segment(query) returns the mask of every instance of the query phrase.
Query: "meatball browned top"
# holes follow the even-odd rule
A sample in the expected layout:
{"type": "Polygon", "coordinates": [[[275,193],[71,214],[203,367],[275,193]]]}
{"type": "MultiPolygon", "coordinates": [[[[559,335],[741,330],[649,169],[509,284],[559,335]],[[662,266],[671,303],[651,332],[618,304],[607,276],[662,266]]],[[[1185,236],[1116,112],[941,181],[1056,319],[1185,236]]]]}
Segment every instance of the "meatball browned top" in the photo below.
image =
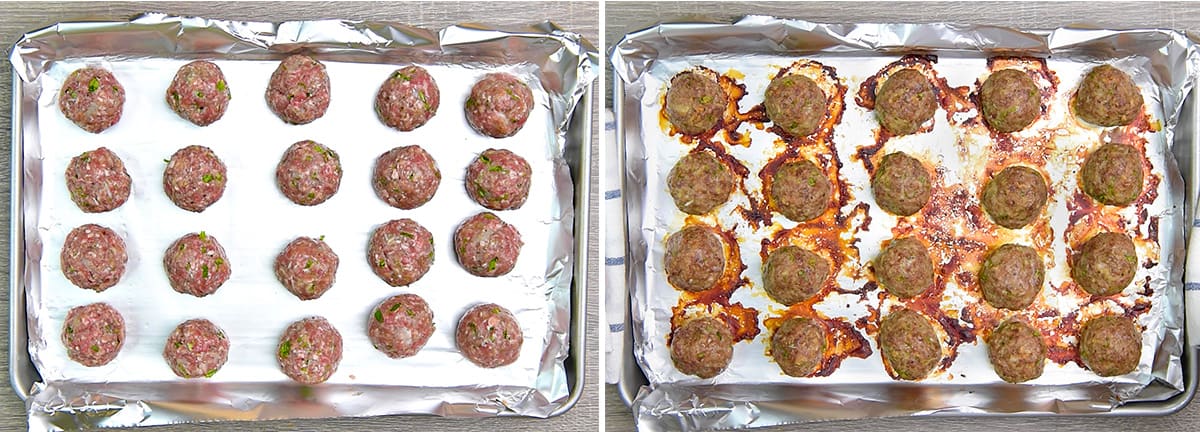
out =
{"type": "Polygon", "coordinates": [[[1083,244],[1071,270],[1071,277],[1087,292],[1094,295],[1107,296],[1119,293],[1131,283],[1137,270],[1137,255],[1134,243],[1128,235],[1123,233],[1106,232],[1095,235],[1083,244]]]}
{"type": "Polygon", "coordinates": [[[932,118],[937,108],[937,99],[932,86],[923,74],[916,69],[906,68],[892,74],[883,82],[876,94],[875,112],[882,127],[894,135],[905,135],[914,133],[926,122],[932,118]]]}
{"type": "Polygon", "coordinates": [[[788,305],[803,301],[820,292],[831,273],[830,265],[826,259],[810,251],[794,246],[785,246],[771,252],[764,264],[763,274],[764,288],[771,298],[783,304],[788,305]]]}
{"type": "Polygon", "coordinates": [[[1085,193],[1101,203],[1114,206],[1125,206],[1130,204],[1143,193],[1143,174],[1142,157],[1136,148],[1124,144],[1110,143],[1103,145],[1088,156],[1080,172],[1081,187],[1085,193]]]}
{"type": "Polygon", "coordinates": [[[998,132],[1007,133],[1018,131],[1027,127],[1040,115],[1040,96],[1038,87],[1028,73],[1015,69],[1004,69],[991,74],[981,87],[980,98],[983,116],[988,125],[998,132]]]}
{"type": "Polygon", "coordinates": [[[994,307],[1015,310],[1024,309],[1031,304],[1041,290],[1044,280],[1044,263],[1036,251],[1030,247],[1011,243],[1003,245],[989,253],[982,264],[978,276],[979,284],[985,300],[994,307]]]}
{"type": "Polygon", "coordinates": [[[665,109],[666,117],[677,130],[685,134],[700,134],[716,127],[729,101],[728,97],[716,79],[704,73],[693,71],[685,71],[673,76],[665,98],[665,109]]]}
{"type": "Polygon", "coordinates": [[[708,213],[727,201],[735,186],[733,172],[713,154],[705,151],[688,154],[680,159],[672,168],[667,179],[668,190],[678,208],[685,213],[697,215],[708,213]]]}
{"type": "Polygon", "coordinates": [[[910,309],[903,308],[885,316],[879,326],[879,343],[883,357],[891,368],[897,378],[905,380],[918,380],[926,377],[934,368],[942,358],[940,342],[932,324],[921,314],[910,309]]]}
{"type": "Polygon", "coordinates": [[[721,240],[710,228],[692,225],[673,234],[667,239],[664,270],[668,282],[674,287],[688,291],[697,292],[711,289],[722,276],[726,264],[724,248],[721,240]]]}
{"type": "Polygon", "coordinates": [[[792,136],[806,136],[815,132],[827,115],[828,109],[828,101],[825,94],[812,79],[801,75],[793,74],[774,78],[768,86],[764,98],[764,103],[768,118],[777,126],[792,136]]]}
{"type": "Polygon", "coordinates": [[[787,319],[774,333],[771,339],[771,346],[772,356],[784,373],[790,376],[801,377],[812,375],[823,360],[826,347],[825,327],[815,319],[801,317],[787,319]]]}
{"type": "Polygon", "coordinates": [[[813,162],[805,160],[787,162],[778,168],[773,177],[770,189],[770,197],[775,208],[787,218],[797,222],[805,222],[816,218],[823,214],[830,205],[830,199],[832,195],[833,185],[823,171],[813,162]]]}
{"type": "Polygon", "coordinates": [[[1018,319],[1010,319],[1000,325],[990,336],[987,341],[989,358],[997,374],[1006,382],[1017,383],[1035,379],[1042,375],[1047,351],[1046,345],[1041,333],[1030,325],[1018,319]]]}
{"type": "Polygon", "coordinates": [[[1076,114],[1082,119],[1090,123],[1106,127],[1130,124],[1143,109],[1143,99],[1139,89],[1126,73],[1110,65],[1101,65],[1089,71],[1079,86],[1072,105],[1076,114]]]}
{"type": "Polygon", "coordinates": [[[1126,374],[1137,369],[1141,357],[1142,339],[1141,333],[1131,319],[1123,316],[1102,316],[1090,320],[1084,324],[1080,333],[1079,344],[1080,358],[1089,369],[1101,376],[1113,376],[1126,374]]]}
{"type": "Polygon", "coordinates": [[[672,333],[670,346],[671,357],[675,366],[680,372],[704,378],[711,378],[722,373],[732,360],[734,338],[730,326],[714,317],[691,318],[672,333]]]}
{"type": "Polygon", "coordinates": [[[981,205],[995,223],[1009,229],[1019,229],[1034,221],[1041,213],[1048,199],[1048,188],[1044,177],[1037,171],[1031,168],[1022,166],[1010,166],[1000,171],[984,187],[981,198],[981,205]]]}
{"type": "Polygon", "coordinates": [[[872,191],[879,206],[887,212],[901,216],[909,216],[921,210],[930,198],[932,188],[930,174],[920,161],[902,152],[896,152],[885,155],[871,180],[872,191]]]}
{"type": "Polygon", "coordinates": [[[893,240],[884,248],[876,259],[873,266],[879,284],[890,293],[900,298],[905,299],[920,295],[933,284],[933,266],[927,246],[915,237],[905,237],[893,240]]]}

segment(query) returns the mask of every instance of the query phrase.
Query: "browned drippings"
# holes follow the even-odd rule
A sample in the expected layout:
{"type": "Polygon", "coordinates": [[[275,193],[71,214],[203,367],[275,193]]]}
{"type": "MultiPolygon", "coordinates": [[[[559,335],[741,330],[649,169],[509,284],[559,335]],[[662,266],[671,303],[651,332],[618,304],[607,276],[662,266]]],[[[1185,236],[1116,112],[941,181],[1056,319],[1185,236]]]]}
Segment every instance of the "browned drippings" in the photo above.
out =
{"type": "MultiPolygon", "coordinates": [[[[976,106],[968,96],[969,92],[969,87],[950,87],[946,80],[937,73],[933,66],[937,61],[937,55],[907,55],[885,66],[873,75],[863,81],[856,96],[856,103],[863,108],[870,110],[875,110],[875,98],[878,86],[882,83],[881,79],[900,69],[912,68],[922,73],[930,83],[941,108],[945,111],[947,121],[953,121],[953,116],[958,113],[968,112],[976,106]]],[[[880,127],[877,133],[877,142],[882,143],[893,136],[884,129],[880,127]]],[[[917,133],[929,132],[932,124],[923,126],[917,133]]]]}
{"type": "MultiPolygon", "coordinates": [[[[1038,87],[1040,98],[1040,115],[1034,122],[1045,117],[1048,111],[1047,101],[1051,100],[1057,93],[1060,82],[1056,73],[1050,70],[1045,58],[1013,56],[999,56],[986,59],[990,74],[1004,69],[1015,68],[1028,74],[1038,87]],[[1043,85],[1043,80],[1049,84],[1043,85]]],[[[991,137],[997,148],[1005,152],[1011,151],[1014,146],[1014,136],[1010,133],[999,133],[988,126],[991,137]]],[[[983,107],[980,98],[983,82],[977,79],[975,85],[976,90],[970,93],[969,98],[976,107],[983,107]]],[[[1034,139],[1024,141],[1037,142],[1050,142],[1052,131],[1044,130],[1034,139]]],[[[970,120],[971,124],[985,124],[981,108],[975,117],[970,120]]]]}
{"type": "MultiPolygon", "coordinates": [[[[772,337],[784,321],[797,317],[804,317],[820,321],[825,329],[826,349],[819,367],[808,377],[829,376],[834,372],[847,357],[868,358],[873,352],[866,338],[854,328],[852,324],[842,319],[829,318],[813,309],[813,305],[818,301],[819,295],[792,306],[779,317],[768,318],[763,322],[772,337]]],[[[773,360],[772,348],[768,342],[765,355],[773,360]]]]}
{"type": "Polygon", "coordinates": [[[740,251],[735,232],[736,226],[726,229],[710,226],[694,216],[688,216],[685,221],[685,226],[700,226],[710,230],[717,235],[725,246],[724,250],[726,266],[720,279],[710,289],[699,292],[680,291],[680,297],[676,306],[672,308],[671,334],[690,317],[685,311],[702,307],[705,315],[715,317],[730,325],[734,335],[734,342],[753,339],[759,334],[758,319],[758,310],[746,307],[738,303],[732,303],[730,297],[738,289],[749,284],[749,280],[741,275],[747,267],[740,258],[740,251]]]}
{"type": "MultiPolygon", "coordinates": [[[[781,128],[773,125],[765,129],[777,135],[789,146],[797,146],[827,144],[831,142],[833,134],[833,128],[840,122],[844,112],[844,96],[848,89],[838,76],[834,68],[812,60],[798,60],[786,68],[781,68],[773,79],[782,77],[797,69],[814,68],[821,71],[820,77],[814,81],[831,83],[835,90],[834,94],[826,95],[828,104],[825,117],[816,131],[806,136],[799,137],[791,135],[781,128]]],[[[752,107],[748,113],[762,116],[749,121],[753,122],[757,121],[760,127],[769,120],[766,115],[765,102],[752,107]]]]}

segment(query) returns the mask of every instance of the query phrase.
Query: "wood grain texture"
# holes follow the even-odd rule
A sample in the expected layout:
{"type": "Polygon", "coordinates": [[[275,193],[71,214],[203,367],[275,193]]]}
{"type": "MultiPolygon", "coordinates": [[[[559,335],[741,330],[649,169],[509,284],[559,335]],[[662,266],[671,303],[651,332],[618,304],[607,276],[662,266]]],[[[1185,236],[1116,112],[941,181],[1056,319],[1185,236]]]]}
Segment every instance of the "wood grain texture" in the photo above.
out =
{"type": "MultiPolygon", "coordinates": [[[[125,20],[146,11],[221,19],[255,21],[334,19],[388,21],[435,29],[458,23],[479,23],[496,26],[518,26],[549,20],[565,29],[582,34],[587,40],[598,46],[599,6],[597,2],[528,2],[506,3],[474,2],[402,2],[356,3],[321,2],[257,3],[221,2],[163,3],[106,2],[100,3],[7,3],[0,7],[0,39],[7,54],[11,47],[24,33],[63,21],[94,20],[125,20]]],[[[589,265],[587,280],[587,331],[586,382],[582,399],[574,409],[559,417],[545,420],[516,418],[448,419],[433,417],[390,416],[368,418],[191,424],[157,427],[154,431],[236,431],[254,429],[266,431],[315,430],[341,431],[380,430],[434,431],[439,430],[470,431],[533,430],[593,431],[598,428],[598,418],[596,332],[598,301],[596,265],[589,265]]],[[[590,225],[587,229],[591,247],[586,255],[590,263],[595,263],[598,255],[597,178],[598,144],[597,122],[593,121],[590,153],[592,162],[590,225]]],[[[0,124],[0,154],[11,152],[11,71],[6,55],[0,82],[0,124]]],[[[11,390],[0,396],[0,431],[27,430],[25,406],[11,390]]],[[[3,230],[0,242],[0,272],[9,277],[9,214],[6,209],[0,216],[0,226],[3,230]]],[[[9,202],[10,163],[6,156],[0,159],[0,202],[9,202]]],[[[8,304],[0,301],[0,315],[9,316],[8,304]]],[[[9,331],[6,318],[0,330],[5,341],[9,331]]],[[[6,380],[9,374],[6,361],[0,370],[6,380]]],[[[8,298],[6,278],[0,298],[8,298]]],[[[7,359],[7,345],[0,349],[0,356],[7,359]]]]}
{"type": "MultiPolygon", "coordinates": [[[[1085,2],[1054,3],[1038,2],[858,3],[799,2],[793,3],[761,2],[609,2],[605,4],[605,40],[607,53],[627,33],[649,27],[659,22],[698,19],[732,20],[748,14],[768,15],[829,23],[866,22],[886,22],[987,24],[1032,29],[1079,25],[1101,28],[1169,28],[1188,32],[1195,40],[1200,33],[1200,11],[1195,4],[1148,2],[1131,3],[1085,2]]],[[[899,418],[821,423],[812,428],[824,431],[863,431],[884,430],[907,431],[971,430],[992,431],[1075,431],[1120,430],[1129,431],[1200,430],[1200,404],[1193,403],[1179,413],[1163,417],[1092,418],[1080,417],[986,419],[982,418],[899,418]]],[[[606,431],[633,431],[632,415],[620,400],[615,385],[605,385],[605,401],[606,431]]],[[[612,78],[606,84],[606,106],[611,106],[612,78]]],[[[793,426],[761,429],[765,432],[810,428],[793,426]]]]}

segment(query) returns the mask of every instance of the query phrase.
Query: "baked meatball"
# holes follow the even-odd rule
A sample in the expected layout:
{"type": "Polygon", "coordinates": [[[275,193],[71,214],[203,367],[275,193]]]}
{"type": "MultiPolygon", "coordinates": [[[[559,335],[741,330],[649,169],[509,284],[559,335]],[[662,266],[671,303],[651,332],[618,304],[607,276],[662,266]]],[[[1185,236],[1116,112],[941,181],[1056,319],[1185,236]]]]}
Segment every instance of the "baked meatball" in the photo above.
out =
{"type": "Polygon", "coordinates": [[[525,159],[508,150],[488,149],[481,153],[468,167],[464,184],[468,195],[476,202],[482,206],[492,210],[507,210],[520,208],[525,202],[528,196],[531,184],[531,167],[525,159]]]}
{"type": "Polygon", "coordinates": [[[877,203],[884,211],[900,216],[909,216],[921,210],[929,200],[931,195],[931,179],[929,173],[920,161],[901,151],[884,155],[871,180],[871,187],[877,203]]]}
{"type": "Polygon", "coordinates": [[[1040,332],[1025,322],[1018,319],[1009,319],[996,328],[987,340],[989,358],[997,375],[1006,382],[1017,383],[1028,381],[1040,377],[1043,373],[1047,350],[1045,342],[1040,332]]]}
{"type": "Polygon", "coordinates": [[[771,252],[764,264],[763,275],[764,289],[772,299],[785,305],[791,305],[806,300],[820,292],[829,278],[831,271],[829,261],[817,254],[799,247],[789,245],[777,249],[771,252]]]}
{"type": "Polygon", "coordinates": [[[277,167],[276,174],[276,183],[282,193],[290,200],[298,205],[311,206],[321,204],[333,196],[339,190],[342,171],[339,155],[330,148],[310,140],[305,140],[293,144],[286,150],[277,167]]]}
{"type": "Polygon", "coordinates": [[[676,130],[684,134],[701,134],[716,127],[730,100],[715,77],[696,71],[684,71],[673,77],[665,97],[665,115],[676,130]]]}
{"type": "Polygon", "coordinates": [[[164,171],[163,180],[164,191],[170,200],[182,209],[194,212],[201,212],[219,200],[223,195],[228,180],[225,165],[212,150],[204,146],[192,145],[179,150],[172,155],[164,171]]]}
{"type": "Polygon", "coordinates": [[[667,179],[668,190],[677,208],[684,213],[699,215],[710,212],[727,201],[735,186],[735,181],[732,171],[710,152],[695,152],[682,157],[672,168],[667,179]]]}
{"type": "Polygon", "coordinates": [[[664,257],[664,270],[668,282],[676,288],[693,292],[704,291],[713,288],[724,272],[726,261],[724,247],[721,239],[710,228],[692,225],[684,228],[668,237],[664,257]]]}
{"type": "Polygon", "coordinates": [[[231,276],[231,266],[223,248],[214,237],[202,231],[198,234],[193,233],[182,236],[169,246],[164,256],[163,263],[171,286],[175,291],[199,297],[204,297],[213,293],[231,276]]]}
{"type": "Polygon", "coordinates": [[[1138,150],[1131,146],[1123,144],[1109,143],[1101,146],[1088,156],[1080,172],[1081,186],[1084,192],[1100,203],[1115,206],[1127,206],[1137,199],[1143,192],[1143,174],[1142,157],[1138,150]]]}
{"type": "Polygon", "coordinates": [[[65,317],[61,339],[65,347],[69,358],[85,366],[92,367],[101,366],[109,363],[117,356],[123,345],[125,338],[125,321],[119,312],[106,303],[93,303],[70,309],[65,317]]]}
{"type": "Polygon", "coordinates": [[[376,228],[372,234],[368,247],[368,261],[376,275],[391,286],[407,286],[417,281],[427,273],[434,261],[434,240],[431,233],[420,224],[410,219],[405,218],[390,221],[376,228]]]}
{"type": "Polygon", "coordinates": [[[1036,170],[1023,166],[1010,166],[995,174],[984,187],[981,196],[981,206],[996,224],[1011,229],[1020,229],[1032,222],[1042,213],[1048,199],[1048,188],[1044,177],[1036,170]]]}
{"type": "Polygon", "coordinates": [[[367,332],[372,345],[390,358],[402,358],[414,356],[427,342],[435,330],[432,311],[425,300],[414,294],[403,294],[387,298],[376,307],[368,320],[367,332]]]}
{"type": "Polygon", "coordinates": [[[373,184],[376,195],[392,207],[407,210],[417,208],[432,199],[440,183],[441,175],[434,159],[419,146],[411,145],[394,148],[383,154],[376,161],[373,184]]]}
{"type": "Polygon", "coordinates": [[[458,260],[465,270],[474,275],[484,277],[496,277],[505,275],[512,271],[516,264],[523,243],[519,232],[516,227],[505,222],[491,212],[483,212],[469,218],[456,229],[453,239],[458,260]]]}
{"type": "Polygon", "coordinates": [[[764,104],[768,118],[777,126],[790,135],[800,137],[809,135],[815,132],[827,115],[828,109],[828,100],[825,94],[812,79],[801,75],[793,74],[774,78],[768,86],[764,96],[764,104]]]}
{"type": "Polygon", "coordinates": [[[168,337],[163,352],[163,356],[171,370],[178,376],[184,378],[211,378],[227,361],[230,344],[223,330],[207,319],[191,319],[178,325],[168,337]]]}
{"type": "Polygon", "coordinates": [[[905,135],[915,133],[926,122],[932,119],[937,107],[937,100],[932,86],[926,77],[917,69],[907,68],[893,73],[880,85],[876,95],[875,112],[881,126],[893,135],[905,135]]]}
{"type": "Polygon", "coordinates": [[[379,89],[375,101],[375,109],[381,121],[388,126],[403,131],[411,131],[423,125],[435,115],[440,103],[440,91],[433,77],[422,67],[413,65],[399,69],[392,73],[379,89]]]}
{"type": "Polygon", "coordinates": [[[1130,124],[1143,109],[1143,99],[1140,90],[1126,73],[1110,65],[1101,65],[1090,70],[1082,81],[1072,101],[1075,113],[1082,119],[1093,124],[1106,127],[1130,124]]]}
{"type": "Polygon", "coordinates": [[[339,257],[323,240],[306,237],[299,237],[290,242],[274,260],[274,272],[276,277],[285,288],[301,300],[312,300],[320,297],[331,288],[336,279],[336,273],[339,266],[339,257]]]}
{"type": "Polygon", "coordinates": [[[1025,72],[1015,69],[1004,69],[991,74],[982,85],[980,93],[980,100],[984,120],[995,132],[1006,133],[1018,131],[1028,127],[1041,113],[1041,104],[1039,90],[1033,79],[1025,72]]]}
{"type": "Polygon", "coordinates": [[[515,76],[505,73],[492,73],[485,76],[475,83],[465,104],[465,110],[467,121],[475,130],[484,135],[495,138],[503,138],[512,136],[522,129],[528,119],[534,105],[534,98],[529,86],[515,76]]]}
{"type": "Polygon", "coordinates": [[[301,125],[309,123],[323,116],[330,104],[330,81],[324,64],[306,55],[291,55],[283,60],[271,76],[266,92],[266,98],[269,108],[282,120],[288,123],[301,125]]]}
{"type": "Polygon", "coordinates": [[[906,308],[902,308],[887,315],[879,325],[879,343],[883,358],[888,364],[897,378],[905,380],[917,380],[925,378],[935,367],[942,358],[942,352],[940,342],[932,324],[920,313],[906,308]]]}
{"type": "Polygon", "coordinates": [[[1001,246],[987,254],[978,273],[978,281],[985,300],[994,307],[1015,310],[1020,310],[1030,306],[1041,290],[1044,280],[1044,263],[1036,251],[1031,247],[1010,243],[1001,246]]]}
{"type": "Polygon", "coordinates": [[[462,316],[456,329],[456,345],[466,358],[482,368],[496,368],[514,363],[519,357],[523,341],[523,334],[519,323],[507,309],[495,304],[482,304],[474,307],[462,316]]]}
{"type": "Polygon", "coordinates": [[[303,384],[318,384],[327,381],[337,369],[342,357],[343,340],[339,332],[324,317],[308,317],[290,324],[284,331],[277,349],[277,362],[284,373],[293,380],[303,384]]]}
{"type": "Polygon", "coordinates": [[[119,207],[127,201],[131,192],[131,179],[122,160],[115,153],[104,147],[84,152],[71,160],[65,172],[66,184],[72,200],[85,213],[97,213],[110,211],[119,207]]]}
{"type": "Polygon", "coordinates": [[[1101,376],[1115,376],[1129,373],[1137,369],[1141,355],[1142,343],[1142,335],[1132,320],[1126,317],[1109,315],[1094,318],[1085,323],[1080,331],[1079,346],[1080,357],[1086,367],[1101,376]]]}
{"type": "Polygon", "coordinates": [[[892,240],[880,253],[873,264],[876,277],[880,286],[890,293],[902,299],[906,299],[921,295],[933,284],[934,280],[932,259],[926,246],[923,242],[914,237],[904,237],[892,240]]]}
{"type": "Polygon", "coordinates": [[[206,126],[218,120],[224,115],[231,97],[231,93],[221,69],[212,62],[197,60],[180,67],[166,92],[166,102],[176,114],[198,126],[206,126]]]}
{"type": "Polygon", "coordinates": [[[712,378],[725,370],[732,360],[734,339],[732,330],[729,325],[715,318],[709,317],[691,318],[673,331],[670,341],[671,358],[675,366],[680,372],[704,378],[712,378]]]}
{"type": "Polygon", "coordinates": [[[93,133],[99,133],[114,125],[120,120],[125,100],[125,92],[122,86],[111,72],[97,67],[86,67],[72,72],[64,82],[59,93],[58,105],[65,117],[84,130],[93,133]]]}
{"type": "Polygon", "coordinates": [[[826,348],[826,335],[825,327],[818,321],[810,318],[796,317],[784,321],[774,333],[771,339],[771,345],[772,357],[786,375],[797,377],[805,377],[813,374],[823,361],[826,348]]]}
{"type": "Polygon", "coordinates": [[[798,222],[805,222],[816,218],[825,212],[830,205],[830,200],[833,186],[824,172],[813,162],[805,160],[786,162],[774,173],[770,190],[770,196],[775,208],[790,220],[798,222]]]}
{"type": "Polygon", "coordinates": [[[86,224],[72,230],[65,239],[60,256],[61,268],[65,277],[73,284],[81,288],[102,292],[118,283],[123,275],[128,258],[124,240],[109,228],[94,224],[86,224]]]}
{"type": "Polygon", "coordinates": [[[1071,276],[1087,293],[1100,296],[1108,296],[1122,292],[1132,281],[1137,269],[1137,255],[1134,243],[1128,235],[1123,233],[1106,232],[1095,235],[1083,244],[1071,268],[1071,276]]]}

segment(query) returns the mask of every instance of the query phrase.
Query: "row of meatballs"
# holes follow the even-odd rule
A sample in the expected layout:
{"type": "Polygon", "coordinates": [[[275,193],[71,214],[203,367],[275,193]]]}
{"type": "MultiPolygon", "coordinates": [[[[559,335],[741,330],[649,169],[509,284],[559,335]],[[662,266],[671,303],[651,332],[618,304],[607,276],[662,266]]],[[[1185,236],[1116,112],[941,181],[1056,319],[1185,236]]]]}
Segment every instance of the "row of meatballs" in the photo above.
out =
{"type": "MultiPolygon", "coordinates": [[[[265,95],[268,107],[284,122],[300,125],[309,123],[323,116],[328,108],[331,96],[330,81],[324,64],[306,55],[291,55],[283,60],[271,76],[265,95]]],[[[502,138],[514,135],[524,126],[534,105],[534,98],[529,86],[515,76],[505,73],[491,73],[476,81],[463,105],[467,121],[478,132],[489,137],[502,138]]],[[[116,124],[121,118],[125,100],[125,89],[112,73],[100,67],[85,67],[71,73],[60,88],[58,105],[64,116],[89,133],[99,133],[116,124]]],[[[425,124],[436,114],[440,101],[440,91],[434,78],[422,67],[413,65],[396,70],[383,82],[375,97],[375,111],[383,124],[401,131],[411,131],[425,124]]],[[[208,126],[223,117],[231,99],[231,88],[220,68],[212,62],[200,60],[183,65],[178,71],[165,93],[165,104],[181,117],[199,126],[208,126]]]]}

